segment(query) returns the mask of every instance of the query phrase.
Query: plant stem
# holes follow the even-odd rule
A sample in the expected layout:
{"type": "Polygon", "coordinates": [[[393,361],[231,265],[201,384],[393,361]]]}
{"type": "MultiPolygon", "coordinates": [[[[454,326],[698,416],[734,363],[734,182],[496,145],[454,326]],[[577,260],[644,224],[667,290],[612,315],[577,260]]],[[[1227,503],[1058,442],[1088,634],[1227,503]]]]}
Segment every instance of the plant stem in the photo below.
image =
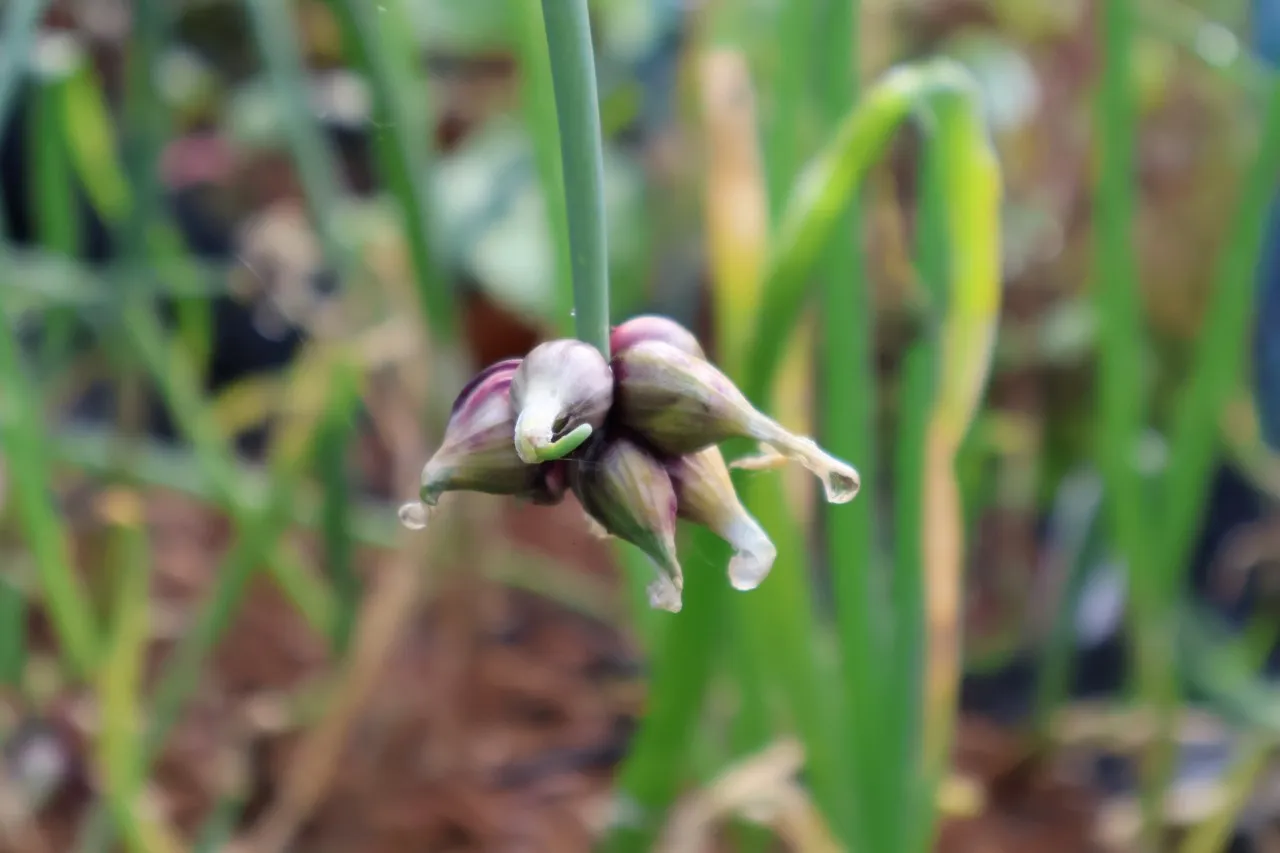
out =
{"type": "MultiPolygon", "coordinates": [[[[43,599],[63,654],[78,677],[88,677],[94,670],[98,657],[98,629],[83,581],[73,569],[68,532],[56,507],[46,441],[42,402],[25,372],[13,323],[0,318],[0,448],[4,451],[10,495],[37,567],[43,599]]],[[[4,251],[0,250],[0,266],[4,265],[4,251]]]]}
{"type": "MultiPolygon", "coordinates": [[[[939,350],[936,331],[925,328],[907,350],[900,367],[897,413],[894,429],[895,458],[893,506],[894,566],[890,581],[894,631],[891,642],[893,663],[885,684],[886,703],[893,709],[883,736],[891,742],[890,777],[894,786],[889,796],[906,804],[900,811],[901,817],[883,829],[891,834],[888,849],[914,849],[905,842],[921,821],[922,718],[926,634],[923,581],[927,570],[923,536],[927,524],[925,494],[929,479],[927,442],[937,381],[939,350]]],[[[933,128],[922,130],[915,221],[915,252],[917,269],[925,291],[939,312],[945,310],[946,240],[939,153],[933,128]]]]}
{"type": "Polygon", "coordinates": [[[741,388],[756,405],[765,408],[787,345],[811,294],[809,278],[830,240],[852,194],[856,192],[869,169],[877,162],[905,116],[940,93],[966,88],[968,79],[953,62],[940,60],[910,66],[901,66],[884,75],[844,117],[836,132],[801,175],[776,226],[764,274],[755,325],[748,339],[741,388]]]}
{"type": "Polygon", "coordinates": [[[603,180],[603,157],[597,85],[587,0],[543,0],[543,12],[560,132],[560,141],[565,187],[577,337],[595,346],[608,358],[610,325],[607,240],[603,180]]]}
{"type": "MultiPolygon", "coordinates": [[[[730,736],[733,757],[752,755],[767,747],[786,711],[805,743],[810,791],[825,813],[837,800],[835,780],[842,776],[843,757],[831,740],[840,710],[825,687],[835,682],[819,675],[809,650],[813,644],[813,595],[804,527],[787,505],[780,481],[761,481],[735,475],[735,487],[744,505],[769,534],[777,550],[768,595],[734,595],[724,587],[718,591],[728,616],[726,658],[740,697],[730,736]]],[[[813,64],[798,59],[815,36],[815,0],[790,0],[773,8],[772,24],[778,34],[767,73],[760,73],[760,87],[770,108],[764,112],[762,176],[767,204],[767,222],[777,222],[808,152],[807,135],[803,133],[814,99],[813,64]]],[[[716,327],[721,366],[734,378],[740,380],[743,361],[743,304],[756,311],[759,292],[759,260],[753,258],[749,275],[744,270],[738,292],[734,293],[735,277],[728,268],[717,270],[716,327]]],[[[734,847],[746,853],[768,850],[770,838],[757,827],[739,826],[734,847]]],[[[745,452],[745,443],[729,442],[724,447],[728,459],[745,452]]]]}
{"type": "Polygon", "coordinates": [[[339,206],[342,191],[337,178],[341,173],[332,149],[323,135],[312,111],[309,83],[297,32],[293,24],[290,5],[276,0],[250,0],[246,4],[249,21],[281,115],[282,123],[313,223],[321,239],[327,261],[349,282],[354,260],[338,233],[335,214],[339,206]]]}
{"type": "MultiPolygon", "coordinates": [[[[892,766],[876,757],[884,743],[882,677],[878,662],[883,647],[876,624],[877,614],[883,613],[881,592],[871,582],[876,555],[872,533],[876,502],[875,439],[876,385],[874,311],[864,272],[859,194],[855,193],[828,244],[822,275],[821,433],[823,446],[836,457],[853,461],[859,469],[861,488],[859,498],[847,506],[827,505],[825,519],[827,555],[835,595],[845,711],[849,716],[845,762],[854,779],[858,807],[850,837],[860,849],[888,849],[881,826],[891,823],[893,787],[882,783],[878,770],[892,766]]],[[[825,38],[820,54],[827,59],[818,76],[825,132],[833,133],[858,97],[860,0],[821,0],[823,16],[816,30],[825,38]]]]}
{"type": "Polygon", "coordinates": [[[416,53],[402,0],[381,0],[376,6],[368,0],[332,0],[331,5],[343,30],[344,43],[368,77],[372,91],[376,124],[374,139],[382,178],[399,204],[424,320],[436,342],[450,342],[456,337],[455,308],[452,295],[432,259],[430,206],[426,195],[427,157],[427,115],[416,105],[426,88],[416,67],[416,53]]]}
{"type": "MultiPolygon", "coordinates": [[[[816,33],[814,14],[815,0],[789,0],[776,6],[774,25],[778,33],[777,52],[770,77],[765,82],[765,90],[771,101],[765,136],[765,170],[771,221],[776,222],[786,203],[796,177],[800,173],[807,151],[801,131],[810,112],[805,108],[813,101],[813,65],[795,52],[810,44],[816,33]]],[[[838,86],[842,81],[818,81],[838,86]]],[[[837,56],[829,59],[833,65],[841,60],[837,56]]]]}
{"type": "Polygon", "coordinates": [[[1161,729],[1143,763],[1142,796],[1147,845],[1152,850],[1160,812],[1160,796],[1171,771],[1172,757],[1167,736],[1168,712],[1177,697],[1165,627],[1170,617],[1161,601],[1161,583],[1154,574],[1167,568],[1148,557],[1149,514],[1134,451],[1143,426],[1146,397],[1142,373],[1144,326],[1137,295],[1137,268],[1133,251],[1132,224],[1136,206],[1134,188],[1134,128],[1136,109],[1131,68],[1134,22],[1130,0],[1107,0],[1100,14],[1103,71],[1095,97],[1095,125],[1099,146],[1099,179],[1095,212],[1096,288],[1099,328],[1099,462],[1105,481],[1111,531],[1118,551],[1127,566],[1132,594],[1132,620],[1136,685],[1141,701],[1159,717],[1161,729]]]}
{"type": "MultiPolygon", "coordinates": [[[[615,827],[602,848],[613,853],[640,853],[651,850],[663,814],[677,796],[693,750],[700,709],[715,673],[714,664],[723,636],[725,608],[715,603],[723,594],[723,578],[712,572],[689,573],[683,592],[685,613],[672,620],[658,639],[649,702],[642,725],[631,745],[630,753],[615,784],[624,812],[635,811],[634,818],[615,827]]],[[[723,563],[728,557],[728,548],[709,534],[698,539],[708,547],[707,558],[723,563]]]]}
{"type": "MultiPolygon", "coordinates": [[[[1253,280],[1270,216],[1280,217],[1280,209],[1271,207],[1280,173],[1280,82],[1270,82],[1258,151],[1242,182],[1241,197],[1229,228],[1230,236],[1214,279],[1213,296],[1196,348],[1192,371],[1178,404],[1172,431],[1163,522],[1165,552],[1158,564],[1169,568],[1167,575],[1171,587],[1181,582],[1192,545],[1199,533],[1202,514],[1219,446],[1218,422],[1241,378],[1249,348],[1248,326],[1255,306],[1253,280]]],[[[1259,335],[1272,333],[1264,328],[1259,335]]]]}
{"type": "Polygon", "coordinates": [[[338,658],[346,655],[357,615],[357,608],[362,596],[362,586],[354,564],[354,537],[352,531],[352,511],[355,504],[351,474],[348,469],[348,451],[356,431],[352,412],[338,411],[331,414],[320,427],[318,458],[319,473],[324,491],[322,506],[322,538],[324,545],[324,568],[334,592],[335,612],[330,632],[331,647],[338,658]]]}
{"type": "Polygon", "coordinates": [[[1052,555],[1055,573],[1063,575],[1061,593],[1057,596],[1048,635],[1042,651],[1037,680],[1033,730],[1038,749],[1047,749],[1051,742],[1051,726],[1054,714],[1066,701],[1075,671],[1076,631],[1074,617],[1080,610],[1081,599],[1101,546],[1102,534],[1099,509],[1103,498],[1102,484],[1091,469],[1088,473],[1072,475],[1062,481],[1050,515],[1049,550],[1052,555]]]}
{"type": "Polygon", "coordinates": [[[0,579],[0,689],[17,688],[21,683],[24,674],[27,651],[27,609],[26,594],[8,579],[0,579]]]}
{"type": "Polygon", "coordinates": [[[167,829],[136,804],[145,779],[138,772],[138,721],[142,711],[139,697],[150,630],[148,590],[151,570],[151,557],[143,524],[144,508],[139,494],[122,488],[102,494],[98,509],[110,524],[109,567],[115,589],[108,640],[97,676],[101,726],[97,741],[98,760],[103,772],[103,794],[121,832],[126,848],[132,851],[174,851],[167,829]]]}
{"type": "Polygon", "coordinates": [[[955,461],[981,405],[991,367],[1001,304],[1001,215],[1002,183],[999,165],[980,110],[981,98],[970,77],[967,83],[931,98],[930,117],[937,124],[933,148],[938,160],[940,211],[944,218],[947,276],[944,311],[939,325],[934,402],[927,436],[923,523],[918,533],[923,542],[922,589],[925,621],[921,749],[923,781],[920,819],[913,827],[913,849],[932,849],[937,815],[935,790],[949,769],[959,697],[963,566],[965,550],[964,518],[955,461]]]}

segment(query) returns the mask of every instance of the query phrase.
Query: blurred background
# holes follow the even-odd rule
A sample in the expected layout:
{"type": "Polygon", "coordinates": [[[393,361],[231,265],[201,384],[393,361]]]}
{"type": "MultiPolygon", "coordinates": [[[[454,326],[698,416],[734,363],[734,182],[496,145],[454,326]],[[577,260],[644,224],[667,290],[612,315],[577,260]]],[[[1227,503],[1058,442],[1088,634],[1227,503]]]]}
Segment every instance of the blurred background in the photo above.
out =
{"type": "MultiPolygon", "coordinates": [[[[0,849],[19,851],[540,851],[615,850],[1280,851],[1280,514],[1280,217],[1266,225],[1276,175],[1266,167],[1273,62],[1280,61],[1278,0],[592,0],[613,320],[659,312],[688,325],[736,378],[725,342],[759,323],[751,290],[797,176],[858,99],[827,84],[843,54],[869,87],[892,65],[946,55],[969,71],[1004,180],[1000,233],[1002,306],[985,401],[954,463],[963,507],[962,673],[952,766],[926,798],[815,798],[784,711],[743,741],[745,636],[821,661],[847,636],[832,579],[850,568],[822,544],[845,521],[795,472],[752,472],[747,481],[781,480],[801,560],[781,560],[749,611],[713,621],[693,594],[675,617],[635,603],[648,570],[631,547],[594,538],[573,498],[553,508],[476,495],[452,495],[420,535],[397,524],[459,388],[476,369],[573,330],[558,143],[540,6],[532,0],[9,0],[0,4],[0,310],[0,849]],[[845,813],[876,805],[937,828],[936,839],[860,848],[844,833],[845,813]],[[1107,509],[1123,480],[1144,507],[1189,499],[1191,527],[1151,512],[1138,529],[1107,509]],[[1165,651],[1176,689],[1133,683],[1134,632],[1165,651]],[[800,579],[808,622],[768,621],[778,574],[800,579]],[[1146,580],[1128,568],[1172,537],[1189,545],[1176,565],[1147,556],[1146,580]],[[1125,425],[1132,478],[1098,463],[1125,425]],[[1156,739],[1166,746],[1166,777],[1152,784],[1139,759],[1156,739]],[[1167,477],[1187,457],[1193,476],[1167,477]]],[[[895,448],[916,406],[903,366],[944,309],[922,297],[922,135],[906,127],[864,175],[860,218],[834,241],[853,248],[811,276],[859,292],[847,333],[866,345],[868,375],[847,381],[873,425],[859,506],[877,553],[929,534],[928,517],[905,518],[895,448]]],[[[824,358],[818,313],[798,323],[770,400],[779,421],[840,451],[822,425],[843,365],[824,358]]],[[[725,554],[694,534],[681,548],[686,574],[723,579],[725,554]]],[[[850,748],[861,780],[902,772],[904,758],[850,748]]],[[[914,667],[911,649],[874,647],[888,674],[914,667]]],[[[835,711],[837,739],[860,722],[835,711]]]]}

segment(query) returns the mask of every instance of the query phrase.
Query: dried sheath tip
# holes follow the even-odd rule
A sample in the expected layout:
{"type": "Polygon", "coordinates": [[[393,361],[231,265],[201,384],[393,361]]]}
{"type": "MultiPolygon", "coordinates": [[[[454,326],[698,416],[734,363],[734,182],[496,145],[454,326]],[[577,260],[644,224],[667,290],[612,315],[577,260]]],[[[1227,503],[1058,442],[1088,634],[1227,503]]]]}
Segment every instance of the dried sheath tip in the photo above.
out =
{"type": "Polygon", "coordinates": [[[563,470],[558,464],[536,466],[525,464],[516,453],[512,440],[516,417],[510,398],[511,383],[520,362],[513,359],[496,363],[483,370],[462,389],[454,404],[442,445],[423,468],[420,499],[428,507],[435,505],[441,494],[448,491],[467,490],[492,494],[518,496],[542,504],[556,503],[562,498],[567,484],[563,470]]]}
{"type": "Polygon", "coordinates": [[[641,341],[618,353],[612,362],[615,378],[615,414],[621,424],[637,433],[658,451],[672,457],[690,454],[733,437],[753,438],[771,446],[781,454],[807,468],[822,480],[828,502],[841,503],[854,499],[860,484],[855,468],[825,453],[810,439],[794,435],[772,419],[755,409],[729,378],[710,363],[660,340],[641,341]]]}
{"type": "Polygon", "coordinates": [[[611,370],[603,355],[591,345],[576,340],[564,339],[542,343],[528,353],[516,371],[511,383],[511,398],[517,417],[514,433],[515,447],[520,459],[530,464],[561,458],[574,450],[603,424],[612,402],[613,383],[611,370]]]}
{"type": "Polygon", "coordinates": [[[580,463],[570,467],[570,485],[587,513],[609,533],[638,547],[655,563],[660,574],[659,581],[650,587],[653,606],[675,612],[680,609],[683,580],[675,543],[677,504],[673,484],[664,466],[640,446],[622,437],[608,437],[598,433],[586,447],[580,463]]]}
{"type": "Polygon", "coordinates": [[[736,552],[729,562],[728,573],[731,585],[740,590],[750,590],[758,586],[770,572],[778,552],[766,533],[740,502],[731,481],[728,468],[718,447],[712,446],[698,452],[677,458],[668,464],[668,471],[675,489],[679,516],[706,527],[730,544],[736,552]]]}
{"type": "Polygon", "coordinates": [[[661,574],[646,587],[648,602],[652,608],[677,613],[682,610],[682,591],[668,576],[661,574]]]}

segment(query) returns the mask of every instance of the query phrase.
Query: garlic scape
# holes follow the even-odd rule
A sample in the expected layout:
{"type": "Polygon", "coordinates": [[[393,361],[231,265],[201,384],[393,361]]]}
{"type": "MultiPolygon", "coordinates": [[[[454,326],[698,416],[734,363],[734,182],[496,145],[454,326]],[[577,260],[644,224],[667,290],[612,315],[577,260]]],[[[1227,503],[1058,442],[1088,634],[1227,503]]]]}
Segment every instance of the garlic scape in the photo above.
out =
{"type": "Polygon", "coordinates": [[[651,606],[678,613],[682,606],[683,577],[676,546],[677,517],[704,526],[729,543],[734,552],[726,571],[731,585],[740,590],[755,589],[770,573],[778,553],[767,533],[739,500],[718,443],[731,438],[748,438],[760,443],[762,454],[734,462],[735,467],[759,470],[797,462],[821,479],[829,503],[847,503],[859,490],[859,475],[852,466],[827,454],[812,439],[794,434],[757,409],[724,373],[708,361],[698,339],[678,322],[658,315],[641,315],[614,327],[610,332],[611,362],[587,343],[566,339],[541,343],[521,359],[503,360],[480,371],[457,395],[441,445],[422,468],[420,500],[400,507],[400,519],[408,528],[423,528],[443,492],[463,490],[513,496],[541,504],[556,504],[571,489],[586,512],[593,534],[619,537],[642,550],[654,564],[657,576],[648,587],[651,606]]]}

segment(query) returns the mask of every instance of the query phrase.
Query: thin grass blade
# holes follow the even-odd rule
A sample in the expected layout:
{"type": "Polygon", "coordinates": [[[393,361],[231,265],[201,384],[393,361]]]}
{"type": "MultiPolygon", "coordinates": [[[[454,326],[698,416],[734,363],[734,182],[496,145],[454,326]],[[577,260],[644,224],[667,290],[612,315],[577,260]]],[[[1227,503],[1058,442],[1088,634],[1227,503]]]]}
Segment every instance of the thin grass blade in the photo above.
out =
{"type": "MultiPolygon", "coordinates": [[[[706,238],[711,266],[717,363],[730,375],[737,374],[741,362],[744,337],[758,304],[760,268],[768,241],[769,197],[763,159],[757,137],[758,118],[750,69],[745,53],[736,47],[708,47],[699,58],[698,67],[708,169],[705,182],[706,238]]],[[[739,706],[730,728],[730,747],[734,757],[754,754],[765,746],[774,728],[762,678],[763,659],[754,646],[759,634],[751,630],[744,610],[729,608],[727,659],[739,693],[739,706]]],[[[763,849],[768,843],[767,833],[757,827],[738,826],[737,845],[745,851],[763,849]]],[[[717,607],[729,605],[729,593],[720,589],[717,607]]],[[[696,724],[699,705],[688,708],[690,726],[696,724]]],[[[683,666],[681,661],[665,660],[661,666],[683,666]]],[[[777,144],[785,144],[784,134],[778,134],[777,144]]],[[[712,654],[710,646],[701,654],[712,654]]]]}
{"type": "MultiPolygon", "coordinates": [[[[839,458],[856,461],[862,483],[858,499],[847,506],[826,507],[826,552],[834,591],[844,712],[848,715],[844,762],[853,779],[856,801],[844,835],[862,849],[891,849],[887,827],[895,816],[892,776],[906,769],[885,757],[885,721],[898,715],[882,689],[885,640],[883,629],[883,589],[872,581],[877,559],[874,537],[874,509],[878,501],[875,428],[877,404],[874,304],[864,269],[859,193],[855,192],[842,216],[837,220],[821,266],[820,437],[825,448],[839,458]]],[[[818,32],[823,40],[817,78],[824,132],[833,134],[858,99],[861,0],[818,0],[818,32]]]]}
{"type": "Polygon", "coordinates": [[[1099,457],[1106,490],[1106,509],[1114,542],[1130,578],[1132,639],[1138,698],[1158,716],[1160,732],[1142,761],[1142,799],[1147,846],[1154,848],[1161,811],[1161,793],[1172,771],[1173,754],[1167,737],[1178,690],[1164,627],[1169,618],[1157,575],[1169,570],[1155,559],[1147,537],[1155,533],[1134,453],[1145,421],[1147,398],[1141,368],[1146,335],[1138,297],[1132,226],[1136,209],[1134,147],[1136,105],[1130,64],[1135,35],[1133,4],[1127,0],[1110,0],[1098,15],[1103,65],[1094,100],[1099,166],[1094,215],[1096,264],[1094,289],[1098,308],[1098,359],[1099,457]]]}
{"type": "MultiPolygon", "coordinates": [[[[922,735],[925,710],[926,646],[929,630],[926,620],[926,535],[931,535],[926,494],[935,473],[929,469],[929,432],[940,376],[940,344],[937,336],[927,329],[914,340],[905,354],[899,371],[897,416],[894,427],[893,509],[894,565],[890,581],[892,623],[892,663],[885,685],[886,703],[894,709],[883,736],[893,745],[887,775],[893,786],[889,797],[902,803],[885,849],[918,850],[908,839],[919,831],[926,804],[922,735]]],[[[935,132],[927,131],[918,169],[920,191],[916,208],[916,269],[939,314],[946,310],[947,240],[940,154],[935,132]]],[[[922,123],[927,127],[931,117],[926,114],[922,123]]]]}
{"type": "Polygon", "coordinates": [[[877,162],[903,119],[939,92],[968,87],[968,77],[960,66],[945,59],[894,68],[869,87],[859,104],[848,113],[835,134],[803,172],[789,199],[777,228],[764,271],[760,307],[747,349],[748,357],[743,373],[743,389],[758,406],[767,403],[788,341],[811,294],[809,278],[829,243],[835,228],[870,167],[877,162]]]}
{"type": "MultiPolygon", "coordinates": [[[[0,321],[0,444],[5,454],[8,493],[36,564],[43,603],[49,614],[60,647],[74,674],[82,679],[93,673],[98,656],[97,627],[85,586],[72,567],[68,532],[57,508],[42,415],[43,406],[24,369],[13,323],[0,321]]],[[[6,253],[0,249],[0,266],[6,253]]]]}
{"type": "Polygon", "coordinates": [[[456,308],[451,293],[433,259],[431,210],[426,193],[429,149],[426,112],[419,106],[425,89],[405,3],[400,0],[380,0],[376,5],[364,0],[330,0],[341,29],[344,43],[371,84],[375,118],[375,145],[382,177],[399,205],[426,327],[437,343],[448,343],[456,337],[456,308]]]}
{"type": "Polygon", "coordinates": [[[10,689],[17,688],[21,683],[25,670],[27,654],[27,607],[26,594],[9,578],[0,578],[0,686],[10,689]]]}
{"type": "Polygon", "coordinates": [[[1261,133],[1255,157],[1242,179],[1240,199],[1228,230],[1230,235],[1213,282],[1214,296],[1196,344],[1192,372],[1178,402],[1172,430],[1163,524],[1165,546],[1158,564],[1168,567],[1167,582],[1174,587],[1185,574],[1172,568],[1186,566],[1199,527],[1220,442],[1218,423],[1242,377],[1249,348],[1248,330],[1254,305],[1255,269],[1270,216],[1274,216],[1273,199],[1280,182],[1280,84],[1272,80],[1264,105],[1261,133]]]}
{"type": "Polygon", "coordinates": [[[279,110],[284,131],[304,192],[311,218],[321,239],[329,263],[342,274],[344,280],[351,282],[355,261],[338,231],[335,215],[342,198],[337,159],[321,131],[311,106],[312,100],[297,30],[291,15],[293,5],[275,0],[248,0],[245,4],[250,24],[279,110]]]}
{"type": "MultiPolygon", "coordinates": [[[[616,782],[615,825],[601,847],[611,853],[643,853],[652,849],[664,815],[678,794],[691,753],[703,700],[713,677],[724,626],[723,578],[712,572],[690,572],[683,591],[684,607],[681,615],[668,621],[656,644],[647,711],[616,782]]],[[[729,547],[710,535],[702,540],[709,550],[700,551],[717,564],[728,563],[729,547]]]]}
{"type": "Polygon", "coordinates": [[[337,607],[330,634],[332,649],[342,656],[348,648],[361,595],[361,585],[355,569],[351,511],[354,499],[348,467],[348,451],[355,433],[354,424],[349,412],[337,411],[322,425],[317,455],[324,496],[321,510],[325,568],[337,607]]]}
{"type": "Polygon", "coordinates": [[[134,853],[175,853],[182,848],[170,829],[148,808],[140,804],[144,780],[136,773],[141,709],[139,698],[145,654],[150,636],[150,621],[148,611],[150,560],[143,523],[144,510],[138,494],[121,489],[103,494],[98,506],[105,517],[113,540],[115,590],[111,621],[113,627],[97,682],[102,721],[97,750],[103,774],[106,798],[128,849],[134,853]]]}

